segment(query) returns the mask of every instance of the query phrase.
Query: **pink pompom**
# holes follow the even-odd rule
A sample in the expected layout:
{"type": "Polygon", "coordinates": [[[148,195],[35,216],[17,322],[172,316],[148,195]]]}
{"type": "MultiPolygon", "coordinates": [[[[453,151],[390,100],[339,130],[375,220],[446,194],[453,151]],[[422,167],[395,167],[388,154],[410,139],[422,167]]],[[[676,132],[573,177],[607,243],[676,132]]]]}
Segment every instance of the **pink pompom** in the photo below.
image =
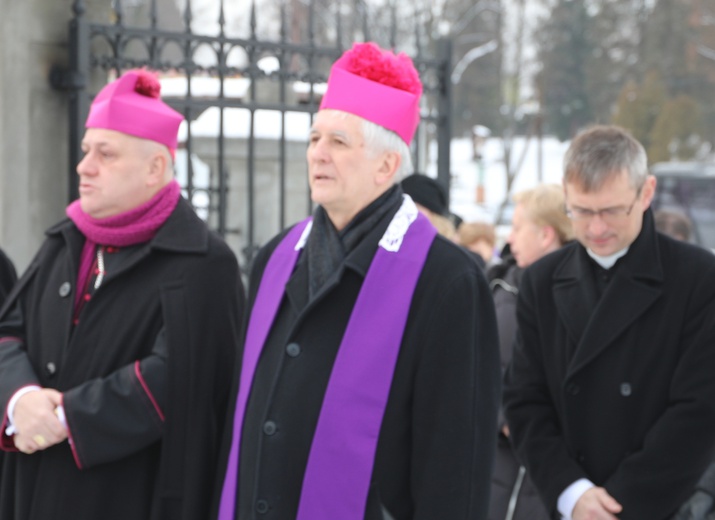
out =
{"type": "Polygon", "coordinates": [[[160,98],[161,85],[156,75],[145,69],[139,69],[132,72],[137,72],[137,78],[134,90],[138,93],[145,96],[153,98],[160,98]]]}
{"type": "Polygon", "coordinates": [[[373,42],[354,44],[352,49],[344,54],[346,60],[345,68],[348,72],[394,88],[412,93],[419,96],[422,92],[422,85],[417,72],[410,57],[403,53],[395,54],[389,51],[384,51],[373,42]]]}

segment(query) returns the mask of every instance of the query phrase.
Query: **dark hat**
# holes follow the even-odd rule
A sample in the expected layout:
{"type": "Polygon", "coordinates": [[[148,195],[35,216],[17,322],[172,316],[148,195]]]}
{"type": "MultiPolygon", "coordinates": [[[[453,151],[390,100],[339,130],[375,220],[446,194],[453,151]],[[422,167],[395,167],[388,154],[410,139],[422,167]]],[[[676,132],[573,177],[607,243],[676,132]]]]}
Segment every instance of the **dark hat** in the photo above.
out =
{"type": "Polygon", "coordinates": [[[404,193],[410,196],[414,202],[423,206],[435,213],[444,216],[448,216],[447,198],[446,189],[434,179],[423,174],[416,173],[407,177],[400,182],[404,193]]]}

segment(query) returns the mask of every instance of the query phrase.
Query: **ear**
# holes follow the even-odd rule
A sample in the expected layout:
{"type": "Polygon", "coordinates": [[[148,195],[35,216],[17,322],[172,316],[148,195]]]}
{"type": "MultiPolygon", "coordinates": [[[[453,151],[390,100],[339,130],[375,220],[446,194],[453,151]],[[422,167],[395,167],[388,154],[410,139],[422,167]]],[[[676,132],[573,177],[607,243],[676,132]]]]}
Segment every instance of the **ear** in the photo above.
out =
{"type": "Polygon", "coordinates": [[[401,164],[401,156],[398,152],[392,151],[382,153],[376,177],[375,178],[377,185],[392,184],[401,164]]]}
{"type": "Polygon", "coordinates": [[[151,154],[149,161],[149,171],[147,179],[147,185],[152,187],[162,185],[164,184],[164,178],[168,161],[167,155],[158,149],[151,154]]]}
{"type": "Polygon", "coordinates": [[[641,193],[643,208],[645,209],[649,207],[654,197],[657,185],[657,181],[656,177],[652,175],[648,175],[646,179],[642,188],[642,195],[641,193]]]}

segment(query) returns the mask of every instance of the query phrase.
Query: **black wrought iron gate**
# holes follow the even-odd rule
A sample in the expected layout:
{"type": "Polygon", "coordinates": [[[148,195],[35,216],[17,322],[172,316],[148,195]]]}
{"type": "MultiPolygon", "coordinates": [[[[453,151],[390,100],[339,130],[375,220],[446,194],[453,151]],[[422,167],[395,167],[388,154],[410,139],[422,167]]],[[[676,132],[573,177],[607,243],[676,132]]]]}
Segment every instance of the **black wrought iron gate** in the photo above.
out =
{"type": "Polygon", "coordinates": [[[439,180],[448,187],[450,174],[451,86],[450,82],[451,44],[446,40],[432,41],[423,34],[419,13],[406,14],[396,1],[370,14],[363,0],[344,3],[326,0],[280,0],[275,4],[253,2],[246,11],[243,32],[234,29],[226,8],[247,2],[234,0],[213,0],[216,18],[210,30],[197,30],[196,0],[182,0],[179,8],[174,0],[112,0],[109,22],[92,20],[87,11],[92,0],[74,0],[70,30],[69,69],[52,71],[51,84],[70,95],[70,130],[69,199],[77,197],[75,166],[81,158],[80,144],[91,99],[105,82],[130,68],[147,67],[161,72],[163,98],[184,115],[188,123],[182,128],[176,168],[185,195],[211,227],[224,236],[245,265],[250,264],[257,248],[276,232],[311,212],[304,154],[310,117],[317,109],[330,64],[354,41],[373,40],[380,44],[412,55],[424,83],[423,117],[413,145],[414,163],[418,169],[436,161],[439,180]],[[173,26],[162,19],[175,11],[173,26]]]}

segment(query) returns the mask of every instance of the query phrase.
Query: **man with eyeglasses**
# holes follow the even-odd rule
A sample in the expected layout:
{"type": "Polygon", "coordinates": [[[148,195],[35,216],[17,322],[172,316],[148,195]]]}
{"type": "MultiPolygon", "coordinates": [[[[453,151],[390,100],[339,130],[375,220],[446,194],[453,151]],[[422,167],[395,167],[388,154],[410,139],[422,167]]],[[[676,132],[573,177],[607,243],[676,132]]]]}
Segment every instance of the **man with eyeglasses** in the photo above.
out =
{"type": "Polygon", "coordinates": [[[515,447],[553,517],[569,519],[663,520],[670,518],[690,494],[711,458],[715,444],[715,255],[656,232],[650,204],[656,189],[656,179],[648,173],[644,147],[622,128],[595,125],[576,136],[565,156],[564,190],[567,215],[571,218],[576,241],[534,263],[523,273],[517,310],[519,330],[511,365],[507,371],[504,392],[505,412],[515,447]]]}

